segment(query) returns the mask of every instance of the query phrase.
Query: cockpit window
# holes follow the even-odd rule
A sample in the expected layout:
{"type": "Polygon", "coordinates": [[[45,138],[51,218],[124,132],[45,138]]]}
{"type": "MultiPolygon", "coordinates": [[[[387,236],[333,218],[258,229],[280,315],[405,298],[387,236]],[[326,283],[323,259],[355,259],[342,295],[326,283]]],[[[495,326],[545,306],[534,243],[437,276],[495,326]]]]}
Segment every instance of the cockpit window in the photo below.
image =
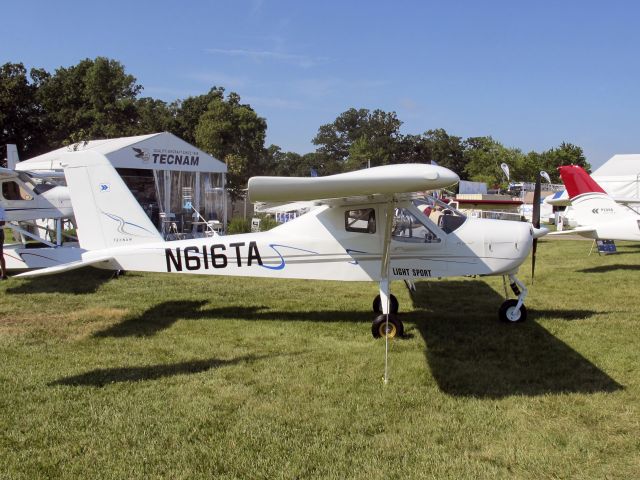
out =
{"type": "Polygon", "coordinates": [[[375,209],[369,208],[365,209],[350,210],[345,212],[345,229],[350,232],[369,233],[374,234],[376,230],[375,209]]]}
{"type": "Polygon", "coordinates": [[[34,198],[23,187],[23,186],[14,181],[6,181],[2,183],[2,195],[5,200],[31,200],[34,198]]]}
{"type": "Polygon", "coordinates": [[[18,175],[19,177],[24,183],[33,188],[34,193],[39,195],[53,188],[57,185],[50,180],[42,178],[34,178],[29,174],[25,172],[19,172],[18,175]]]}
{"type": "Polygon", "coordinates": [[[399,241],[417,243],[438,243],[442,240],[425,224],[407,209],[403,208],[397,208],[394,212],[394,217],[392,229],[392,239],[399,241]]]}

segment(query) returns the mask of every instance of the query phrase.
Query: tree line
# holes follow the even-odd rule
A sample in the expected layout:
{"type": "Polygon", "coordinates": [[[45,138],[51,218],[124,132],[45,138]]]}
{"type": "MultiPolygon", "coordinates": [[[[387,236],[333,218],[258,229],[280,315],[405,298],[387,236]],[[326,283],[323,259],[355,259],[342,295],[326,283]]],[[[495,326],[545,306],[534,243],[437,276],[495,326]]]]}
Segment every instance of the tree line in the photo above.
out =
{"type": "Polygon", "coordinates": [[[554,182],[559,181],[557,166],[575,164],[591,169],[580,146],[563,142],[557,147],[541,152],[524,152],[520,149],[506,146],[489,136],[463,138],[450,134],[443,129],[430,129],[421,134],[401,134],[402,122],[394,112],[351,108],[337,116],[334,122],[320,126],[312,142],[316,147],[315,152],[303,154],[284,151],[276,145],[265,146],[267,122],[235,92],[227,93],[223,87],[213,86],[207,93],[168,103],[161,100],[142,96],[143,88],[119,61],[102,57],[80,61],[77,65],[57,68],[53,74],[40,68],[26,69],[22,63],[7,63],[0,67],[0,145],[15,143],[22,158],[29,158],[63,146],[86,140],[138,135],[166,131],[178,136],[225,162],[228,168],[228,186],[236,194],[245,187],[248,177],[255,175],[309,176],[312,172],[325,175],[392,163],[428,163],[433,161],[458,173],[461,179],[486,182],[490,187],[505,185],[505,179],[499,164],[508,163],[513,180],[533,181],[538,170],[546,170],[554,182]]]}

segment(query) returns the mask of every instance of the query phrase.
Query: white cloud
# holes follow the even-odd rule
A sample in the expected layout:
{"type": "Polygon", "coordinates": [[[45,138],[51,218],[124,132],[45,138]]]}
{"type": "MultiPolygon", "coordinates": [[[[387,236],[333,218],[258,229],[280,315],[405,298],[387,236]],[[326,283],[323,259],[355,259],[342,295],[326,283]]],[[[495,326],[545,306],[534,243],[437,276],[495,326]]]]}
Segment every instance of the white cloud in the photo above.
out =
{"type": "Polygon", "coordinates": [[[292,86],[297,92],[303,95],[317,97],[328,96],[347,91],[355,91],[359,92],[378,89],[388,85],[387,81],[369,79],[359,80],[350,80],[334,77],[327,78],[311,78],[293,81],[292,86]]]}
{"type": "Polygon", "coordinates": [[[255,61],[276,61],[295,65],[306,68],[312,67],[322,62],[326,62],[326,58],[315,58],[305,55],[293,54],[274,51],[262,50],[234,49],[209,48],[205,50],[206,53],[238,57],[242,57],[249,58],[255,61]]]}
{"type": "Polygon", "coordinates": [[[242,102],[250,104],[252,106],[282,109],[297,110],[304,108],[304,106],[301,102],[275,97],[268,97],[248,96],[242,98],[242,102]]]}
{"type": "Polygon", "coordinates": [[[211,86],[216,86],[236,89],[244,87],[248,83],[248,79],[245,77],[232,76],[218,72],[195,72],[187,75],[187,78],[201,83],[205,83],[211,86]]]}
{"type": "Polygon", "coordinates": [[[410,112],[415,112],[419,110],[420,110],[420,106],[416,101],[411,98],[405,97],[407,98],[401,98],[399,101],[400,107],[410,112]]]}

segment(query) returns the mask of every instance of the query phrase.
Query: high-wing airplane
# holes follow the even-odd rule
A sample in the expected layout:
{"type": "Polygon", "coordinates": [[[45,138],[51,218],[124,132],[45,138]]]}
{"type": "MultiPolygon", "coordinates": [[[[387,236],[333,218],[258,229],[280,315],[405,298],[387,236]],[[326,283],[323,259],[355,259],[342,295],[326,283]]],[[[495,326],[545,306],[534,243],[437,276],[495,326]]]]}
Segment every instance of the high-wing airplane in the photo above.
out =
{"type": "Polygon", "coordinates": [[[595,180],[580,166],[571,165],[559,167],[559,171],[568,193],[571,203],[571,216],[576,225],[575,229],[553,232],[552,235],[578,234],[587,238],[600,239],[640,241],[640,214],[624,204],[617,202],[601,188],[595,180]]]}
{"type": "Polygon", "coordinates": [[[114,169],[105,159],[90,152],[71,152],[67,155],[82,155],[82,162],[73,161],[64,170],[73,203],[82,253],[81,260],[22,274],[28,276],[51,274],[91,265],[105,268],[138,271],[258,277],[378,282],[380,295],[372,302],[377,315],[372,325],[373,337],[402,335],[404,326],[398,315],[398,302],[390,292],[390,281],[424,279],[468,275],[508,275],[517,299],[509,299],[499,308],[499,316],[503,321],[516,322],[526,320],[525,298],[528,290],[515,275],[531,250],[535,239],[548,232],[527,223],[467,218],[447,205],[429,198],[430,217],[417,207],[417,192],[443,188],[459,182],[458,176],[447,168],[423,164],[390,165],[324,177],[307,178],[281,177],[255,177],[250,179],[248,189],[251,201],[282,202],[314,200],[320,207],[269,231],[198,239],[164,241],[114,169]]]}
{"type": "Polygon", "coordinates": [[[0,167],[0,203],[5,209],[8,221],[25,221],[42,219],[69,218],[73,216],[73,210],[67,187],[55,185],[47,182],[36,182],[34,178],[27,173],[0,167]]]}

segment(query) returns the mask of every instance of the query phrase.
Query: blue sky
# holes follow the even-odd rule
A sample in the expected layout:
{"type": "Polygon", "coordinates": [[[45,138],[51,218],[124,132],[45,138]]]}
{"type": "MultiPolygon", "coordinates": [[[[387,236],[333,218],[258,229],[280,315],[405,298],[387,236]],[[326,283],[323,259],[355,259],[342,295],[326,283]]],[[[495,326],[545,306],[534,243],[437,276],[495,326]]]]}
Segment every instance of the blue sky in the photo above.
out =
{"type": "Polygon", "coordinates": [[[268,121],[268,142],[301,153],[315,150],[311,142],[320,125],[332,121],[349,107],[395,111],[403,123],[402,133],[420,133],[439,126],[460,137],[490,135],[508,146],[541,151],[567,141],[582,146],[592,166],[598,166],[615,153],[640,153],[640,2],[538,1],[529,3],[510,1],[456,2],[400,1],[325,1],[321,2],[253,0],[223,1],[113,1],[106,2],[33,0],[26,2],[3,2],[0,35],[0,63],[17,62],[49,70],[72,65],[87,57],[106,56],[121,61],[144,88],[144,95],[169,101],[203,93],[216,84],[237,93],[268,121]]]}

